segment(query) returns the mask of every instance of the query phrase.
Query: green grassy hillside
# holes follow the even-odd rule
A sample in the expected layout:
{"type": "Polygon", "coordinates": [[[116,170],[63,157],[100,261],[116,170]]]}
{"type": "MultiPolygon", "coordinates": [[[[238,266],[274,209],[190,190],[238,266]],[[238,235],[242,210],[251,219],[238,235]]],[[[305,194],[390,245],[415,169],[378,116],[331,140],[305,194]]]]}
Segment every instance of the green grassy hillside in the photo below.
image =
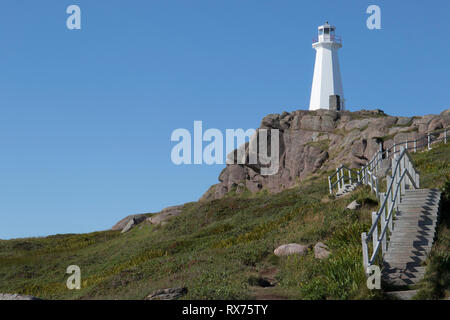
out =
{"type": "MultiPolygon", "coordinates": [[[[335,200],[328,198],[326,171],[302,181],[301,186],[276,194],[267,193],[231,195],[219,200],[189,203],[184,206],[183,213],[161,228],[144,223],[124,234],[117,231],[109,231],[75,235],[57,235],[48,237],[0,241],[0,292],[28,294],[47,299],[142,299],[156,289],[183,286],[189,288],[185,299],[241,299],[245,298],[320,299],[352,299],[381,298],[382,294],[367,291],[362,265],[360,235],[370,227],[370,213],[377,208],[375,197],[363,186],[346,198],[335,200]],[[316,260],[312,251],[305,256],[276,257],[272,251],[279,245],[292,242],[314,245],[319,240],[328,245],[332,253],[328,259],[316,260]],[[65,284],[68,276],[64,270],[73,263],[81,268],[82,290],[68,290],[65,284]],[[276,286],[267,288],[257,287],[257,280],[262,277],[278,282],[276,286]],[[360,210],[351,211],[344,208],[355,198],[363,205],[360,210]]],[[[450,143],[413,156],[421,172],[422,187],[441,187],[449,177],[450,143]]],[[[433,255],[438,257],[433,265],[439,270],[438,281],[443,274],[448,276],[449,226],[440,231],[439,248],[433,255]]],[[[442,295],[449,283],[436,283],[436,270],[429,274],[423,291],[426,298],[442,295]]]]}

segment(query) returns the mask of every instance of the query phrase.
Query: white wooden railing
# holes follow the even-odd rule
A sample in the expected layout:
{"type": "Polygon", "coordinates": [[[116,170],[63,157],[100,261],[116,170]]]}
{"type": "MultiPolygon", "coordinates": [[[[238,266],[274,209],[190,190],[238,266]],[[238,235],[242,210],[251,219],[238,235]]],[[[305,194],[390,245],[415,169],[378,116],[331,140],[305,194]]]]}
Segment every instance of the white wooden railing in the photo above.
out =
{"type": "Polygon", "coordinates": [[[388,174],[386,179],[387,189],[386,193],[380,193],[380,209],[376,212],[372,212],[372,225],[369,231],[361,234],[362,242],[363,264],[367,274],[368,268],[375,263],[381,253],[381,259],[387,248],[388,230],[390,235],[394,228],[393,223],[393,219],[404,194],[406,189],[418,189],[420,186],[420,178],[419,173],[414,166],[409,153],[406,148],[401,147],[398,154],[394,155],[394,159],[392,159],[392,178],[388,174]],[[372,253],[369,255],[369,244],[372,240],[372,253]]]}
{"type": "Polygon", "coordinates": [[[381,142],[380,144],[379,150],[366,165],[359,169],[351,169],[344,165],[339,166],[334,173],[328,177],[330,195],[335,193],[343,189],[346,184],[350,184],[357,182],[362,184],[369,185],[379,198],[378,179],[376,175],[380,167],[382,160],[392,158],[394,154],[398,154],[401,148],[415,152],[426,147],[429,151],[433,143],[440,141],[447,143],[447,133],[450,128],[445,128],[426,133],[423,137],[413,140],[407,140],[403,142],[394,142],[392,146],[384,150],[382,148],[381,142]],[[439,138],[442,133],[443,133],[443,137],[439,138]]]}

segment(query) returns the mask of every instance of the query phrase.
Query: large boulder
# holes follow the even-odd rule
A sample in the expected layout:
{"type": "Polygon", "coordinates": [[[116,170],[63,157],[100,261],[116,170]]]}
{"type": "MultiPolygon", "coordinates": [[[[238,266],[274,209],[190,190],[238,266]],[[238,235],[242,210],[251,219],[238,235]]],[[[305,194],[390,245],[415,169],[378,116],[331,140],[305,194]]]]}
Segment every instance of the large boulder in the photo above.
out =
{"type": "Polygon", "coordinates": [[[274,250],[274,254],[277,256],[284,256],[296,254],[297,255],[305,255],[310,247],[311,246],[296,244],[298,243],[291,243],[289,244],[281,245],[274,250]]]}

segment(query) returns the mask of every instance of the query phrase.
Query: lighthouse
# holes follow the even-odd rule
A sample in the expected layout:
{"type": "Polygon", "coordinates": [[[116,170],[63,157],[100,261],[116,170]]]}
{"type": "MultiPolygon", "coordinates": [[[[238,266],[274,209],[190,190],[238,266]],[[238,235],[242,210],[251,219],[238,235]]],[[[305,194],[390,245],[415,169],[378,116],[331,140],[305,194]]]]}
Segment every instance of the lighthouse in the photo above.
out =
{"type": "Polygon", "coordinates": [[[344,101],[343,89],[338,57],[338,51],[342,46],[342,42],[340,37],[335,35],[335,27],[326,23],[318,27],[318,38],[313,40],[312,47],[316,50],[316,54],[314,72],[311,93],[309,110],[325,109],[330,110],[344,110],[344,101]]]}

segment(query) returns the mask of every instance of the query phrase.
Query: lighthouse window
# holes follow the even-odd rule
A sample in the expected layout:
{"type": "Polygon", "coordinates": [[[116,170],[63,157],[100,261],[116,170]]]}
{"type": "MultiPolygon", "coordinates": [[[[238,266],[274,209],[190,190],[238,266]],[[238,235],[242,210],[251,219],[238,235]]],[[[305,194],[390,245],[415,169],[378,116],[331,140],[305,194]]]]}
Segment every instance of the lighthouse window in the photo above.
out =
{"type": "Polygon", "coordinates": [[[325,28],[324,31],[325,34],[328,35],[330,30],[329,28],[325,28]]]}
{"type": "Polygon", "coordinates": [[[323,29],[320,29],[319,31],[319,35],[323,35],[323,29]]]}

